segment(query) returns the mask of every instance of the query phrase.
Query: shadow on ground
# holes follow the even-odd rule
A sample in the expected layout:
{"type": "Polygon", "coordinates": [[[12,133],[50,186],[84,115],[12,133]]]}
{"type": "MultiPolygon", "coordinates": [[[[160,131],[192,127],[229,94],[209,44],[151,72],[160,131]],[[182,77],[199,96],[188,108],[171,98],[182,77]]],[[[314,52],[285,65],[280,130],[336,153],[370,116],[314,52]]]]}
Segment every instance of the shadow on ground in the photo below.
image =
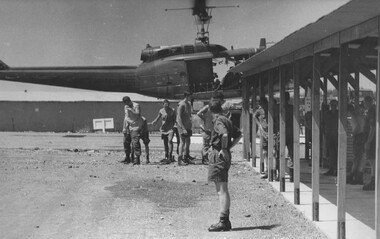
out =
{"type": "Polygon", "coordinates": [[[280,226],[277,224],[273,224],[275,225],[267,225],[261,226],[245,227],[233,228],[232,231],[239,231],[256,230],[258,229],[263,230],[270,230],[274,228],[280,226]]]}

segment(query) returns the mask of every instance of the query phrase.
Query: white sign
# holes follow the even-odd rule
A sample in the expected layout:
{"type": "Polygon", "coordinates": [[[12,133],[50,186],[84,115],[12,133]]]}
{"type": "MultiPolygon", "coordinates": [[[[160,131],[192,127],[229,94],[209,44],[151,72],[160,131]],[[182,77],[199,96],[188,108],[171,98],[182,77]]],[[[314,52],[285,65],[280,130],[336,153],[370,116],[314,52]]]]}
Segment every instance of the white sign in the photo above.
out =
{"type": "Polygon", "coordinates": [[[108,129],[114,129],[114,122],[113,118],[105,118],[101,119],[93,119],[93,126],[94,130],[102,130],[103,133],[105,133],[105,130],[108,129]]]}

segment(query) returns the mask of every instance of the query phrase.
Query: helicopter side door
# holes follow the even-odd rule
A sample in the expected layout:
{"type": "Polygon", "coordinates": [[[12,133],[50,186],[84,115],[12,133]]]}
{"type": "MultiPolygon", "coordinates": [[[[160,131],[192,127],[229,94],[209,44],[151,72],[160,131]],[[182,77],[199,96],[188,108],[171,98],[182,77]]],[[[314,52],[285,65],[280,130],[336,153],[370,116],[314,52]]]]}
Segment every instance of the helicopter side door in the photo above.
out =
{"type": "Polygon", "coordinates": [[[155,77],[156,81],[157,93],[164,96],[169,97],[183,92],[188,89],[187,86],[188,85],[186,63],[183,61],[171,61],[164,60],[160,61],[157,61],[155,65],[156,72],[155,77]]]}
{"type": "Polygon", "coordinates": [[[187,68],[188,72],[189,89],[194,92],[201,92],[210,91],[212,90],[213,78],[213,66],[211,57],[206,59],[202,59],[186,61],[187,68]]]}

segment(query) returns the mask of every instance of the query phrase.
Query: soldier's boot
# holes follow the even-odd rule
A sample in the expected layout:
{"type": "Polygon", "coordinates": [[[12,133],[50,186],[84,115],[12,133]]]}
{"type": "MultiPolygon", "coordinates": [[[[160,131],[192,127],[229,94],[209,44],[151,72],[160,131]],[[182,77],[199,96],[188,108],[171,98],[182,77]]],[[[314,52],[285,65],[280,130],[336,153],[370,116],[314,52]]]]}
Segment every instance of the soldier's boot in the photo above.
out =
{"type": "Polygon", "coordinates": [[[133,163],[133,165],[140,165],[140,155],[136,155],[135,157],[136,157],[133,163]]]}
{"type": "Polygon", "coordinates": [[[178,159],[178,166],[184,166],[189,165],[183,160],[182,156],[179,156],[178,159]]]}
{"type": "Polygon", "coordinates": [[[230,223],[229,219],[220,218],[220,221],[218,223],[211,225],[208,229],[209,232],[215,232],[226,231],[230,231],[232,229],[231,222],[230,223]]]}
{"type": "Polygon", "coordinates": [[[123,160],[119,162],[127,164],[131,163],[131,160],[129,156],[127,154],[124,159],[125,160],[123,160]]]}

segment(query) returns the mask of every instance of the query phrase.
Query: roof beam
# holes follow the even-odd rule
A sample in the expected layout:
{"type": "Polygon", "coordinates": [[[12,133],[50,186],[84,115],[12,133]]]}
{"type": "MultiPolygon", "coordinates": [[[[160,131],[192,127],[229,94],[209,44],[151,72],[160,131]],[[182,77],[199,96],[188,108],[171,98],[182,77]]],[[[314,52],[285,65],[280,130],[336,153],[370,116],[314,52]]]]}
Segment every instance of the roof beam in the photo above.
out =
{"type": "Polygon", "coordinates": [[[370,19],[362,23],[349,28],[340,32],[340,43],[347,43],[355,40],[360,39],[372,34],[373,32],[377,31],[379,17],[375,17],[375,18],[370,19]]]}
{"type": "Polygon", "coordinates": [[[375,84],[376,84],[376,75],[370,71],[370,70],[366,68],[361,65],[357,65],[357,67],[358,71],[362,74],[372,82],[375,84]]]}

